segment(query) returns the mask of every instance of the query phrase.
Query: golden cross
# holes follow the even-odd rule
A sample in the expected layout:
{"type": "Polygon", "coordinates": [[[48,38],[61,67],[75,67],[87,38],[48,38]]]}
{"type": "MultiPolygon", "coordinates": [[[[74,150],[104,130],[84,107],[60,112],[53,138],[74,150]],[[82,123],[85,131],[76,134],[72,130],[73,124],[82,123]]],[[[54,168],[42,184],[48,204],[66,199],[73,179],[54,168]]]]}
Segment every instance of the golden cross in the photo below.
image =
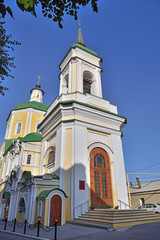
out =
{"type": "Polygon", "coordinates": [[[39,76],[37,77],[38,79],[38,84],[39,86],[40,79],[43,79],[39,76]]]}

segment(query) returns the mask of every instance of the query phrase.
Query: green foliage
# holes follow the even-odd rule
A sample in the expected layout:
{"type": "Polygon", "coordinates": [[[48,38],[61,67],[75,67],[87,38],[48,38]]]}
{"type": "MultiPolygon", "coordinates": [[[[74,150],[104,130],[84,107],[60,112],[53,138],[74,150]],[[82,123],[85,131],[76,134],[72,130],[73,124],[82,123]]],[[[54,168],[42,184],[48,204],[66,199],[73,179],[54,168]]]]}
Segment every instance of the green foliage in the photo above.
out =
{"type": "Polygon", "coordinates": [[[13,14],[11,8],[9,6],[5,6],[4,1],[5,0],[0,0],[0,15],[3,19],[4,18],[7,12],[8,12],[11,17],[13,18],[13,14]]]}
{"type": "Polygon", "coordinates": [[[41,5],[42,13],[44,17],[48,17],[49,19],[53,19],[54,22],[58,22],[59,27],[61,28],[63,27],[62,23],[64,14],[66,13],[68,15],[73,16],[76,21],[78,18],[78,14],[77,12],[80,7],[81,6],[85,7],[90,1],[92,6],[93,11],[98,12],[97,1],[99,0],[16,0],[18,7],[23,11],[31,12],[35,17],[37,16],[36,13],[36,8],[39,4],[41,5]]]}
{"type": "Polygon", "coordinates": [[[20,44],[19,42],[12,40],[11,39],[12,35],[7,35],[4,26],[5,22],[1,20],[1,16],[0,19],[0,94],[4,95],[6,90],[9,88],[2,86],[2,81],[6,78],[4,77],[9,77],[13,78],[14,77],[10,74],[11,68],[14,68],[14,57],[10,57],[9,50],[13,51],[14,50],[12,46],[15,45],[20,44]]]}
{"type": "MultiPolygon", "coordinates": [[[[80,7],[81,6],[86,7],[89,3],[90,1],[93,11],[98,12],[97,1],[99,0],[15,0],[20,10],[23,11],[29,12],[35,16],[36,17],[37,16],[36,11],[36,7],[41,6],[43,16],[53,20],[55,22],[57,22],[60,28],[64,28],[63,27],[62,23],[64,14],[66,14],[74,17],[75,20],[79,19],[78,18],[78,11],[80,7]]],[[[14,68],[14,57],[10,57],[9,52],[9,50],[14,50],[12,46],[13,45],[21,44],[19,42],[11,40],[12,35],[7,35],[4,26],[5,22],[1,20],[6,16],[7,12],[14,19],[13,14],[11,8],[4,3],[4,0],[0,0],[0,94],[4,95],[5,93],[6,92],[3,92],[9,88],[1,86],[3,80],[7,77],[13,77],[10,73],[11,69],[9,68],[14,68]]],[[[9,2],[8,0],[6,1],[9,2]]]]}

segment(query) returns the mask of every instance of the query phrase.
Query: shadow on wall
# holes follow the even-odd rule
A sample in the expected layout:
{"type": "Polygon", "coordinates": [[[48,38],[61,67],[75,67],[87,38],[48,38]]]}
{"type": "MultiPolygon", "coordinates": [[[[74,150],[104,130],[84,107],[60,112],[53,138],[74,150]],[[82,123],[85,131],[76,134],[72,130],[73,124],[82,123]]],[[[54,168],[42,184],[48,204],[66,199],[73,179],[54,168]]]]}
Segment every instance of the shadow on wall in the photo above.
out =
{"type": "Polygon", "coordinates": [[[60,176],[60,188],[64,191],[68,198],[65,200],[66,204],[66,211],[65,209],[66,220],[74,219],[74,217],[77,217],[84,213],[90,209],[101,208],[113,208],[112,186],[111,181],[110,168],[105,168],[99,164],[97,167],[89,166],[87,170],[83,164],[76,164],[71,168],[65,169],[59,169],[54,173],[60,176]]]}
{"type": "MultiPolygon", "coordinates": [[[[99,165],[92,166],[87,159],[87,168],[82,164],[75,164],[71,169],[64,165],[64,169],[58,169],[53,173],[59,177],[59,188],[61,192],[60,193],[57,186],[55,186],[55,182],[54,178],[51,180],[42,180],[41,187],[43,191],[48,190],[52,190],[45,198],[41,199],[42,203],[42,221],[45,225],[52,224],[51,219],[60,219],[58,224],[63,224],[67,221],[79,216],[86,212],[90,209],[101,208],[109,208],[113,207],[113,203],[111,182],[110,169],[101,164],[101,161],[97,159],[99,165]],[[54,197],[58,195],[61,197],[54,197]],[[60,204],[60,198],[62,199],[60,204]],[[65,194],[67,197],[66,199],[65,194]]],[[[19,206],[20,202],[18,202],[17,214],[18,220],[23,221],[22,217],[24,218],[26,215],[27,220],[31,219],[31,216],[27,215],[32,213],[32,216],[34,216],[34,222],[37,222],[38,216],[38,203],[40,199],[35,198],[38,200],[35,202],[36,206],[29,212],[27,208],[32,206],[23,206],[24,210],[23,214],[18,212],[21,206],[19,206]],[[32,212],[35,211],[35,214],[32,212]]],[[[19,189],[19,196],[23,197],[25,191],[32,188],[32,182],[26,186],[21,186],[19,189]]],[[[30,195],[29,194],[24,196],[26,198],[24,203],[31,202],[27,199],[30,195]]],[[[13,206],[10,205],[11,208],[15,207],[15,203],[12,201],[13,206]]],[[[17,200],[20,201],[20,198],[17,200]]]]}

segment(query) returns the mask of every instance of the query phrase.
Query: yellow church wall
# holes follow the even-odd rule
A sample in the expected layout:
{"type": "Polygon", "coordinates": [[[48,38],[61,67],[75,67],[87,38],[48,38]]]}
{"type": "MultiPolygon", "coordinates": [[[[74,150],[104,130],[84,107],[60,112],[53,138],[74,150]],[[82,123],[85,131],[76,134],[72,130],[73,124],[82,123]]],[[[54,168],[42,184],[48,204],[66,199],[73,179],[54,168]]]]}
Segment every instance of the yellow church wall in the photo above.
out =
{"type": "Polygon", "coordinates": [[[44,225],[46,225],[47,227],[48,223],[48,219],[49,215],[48,217],[49,204],[49,200],[47,199],[45,199],[44,208],[45,209],[44,213],[43,217],[44,215],[44,225]]]}
{"type": "Polygon", "coordinates": [[[30,130],[30,132],[35,132],[36,130],[36,128],[37,124],[41,122],[44,118],[43,114],[37,113],[38,112],[33,112],[32,117],[32,122],[30,130]]]}
{"type": "Polygon", "coordinates": [[[65,215],[65,219],[66,221],[71,219],[71,177],[72,159],[72,130],[71,128],[67,128],[65,132],[65,153],[64,170],[64,191],[68,197],[64,203],[65,215]]]}
{"type": "Polygon", "coordinates": [[[16,112],[18,113],[14,113],[14,117],[11,133],[10,138],[14,138],[23,137],[25,133],[26,123],[27,116],[27,112],[20,112],[22,113],[16,112]],[[22,126],[21,133],[19,134],[15,134],[16,126],[16,125],[18,122],[22,122],[22,126]]]}
{"type": "Polygon", "coordinates": [[[77,63],[75,62],[72,63],[72,68],[71,79],[74,79],[74,81],[72,81],[71,90],[72,92],[76,92],[77,90],[77,81],[76,83],[77,75],[77,63]]]}
{"type": "Polygon", "coordinates": [[[38,202],[39,202],[37,199],[36,202],[35,211],[35,215],[34,222],[37,223],[40,218],[40,222],[46,226],[49,225],[45,223],[45,211],[46,213],[45,205],[45,201],[47,200],[43,199],[41,200],[40,201],[42,201],[42,215],[39,219],[38,216],[38,202]]]}

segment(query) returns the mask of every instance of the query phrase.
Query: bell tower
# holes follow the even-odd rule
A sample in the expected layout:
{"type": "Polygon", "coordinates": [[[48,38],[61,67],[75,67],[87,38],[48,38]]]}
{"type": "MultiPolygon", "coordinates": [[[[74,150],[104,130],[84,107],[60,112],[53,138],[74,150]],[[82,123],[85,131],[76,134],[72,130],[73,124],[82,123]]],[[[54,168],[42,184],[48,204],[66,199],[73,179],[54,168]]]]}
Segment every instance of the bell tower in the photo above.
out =
{"type": "Polygon", "coordinates": [[[78,92],[80,92],[84,94],[88,93],[102,98],[101,75],[102,70],[100,66],[101,61],[102,63],[102,58],[98,56],[99,55],[95,52],[87,48],[83,42],[81,27],[81,25],[79,21],[79,26],[77,43],[72,46],[67,53],[61,62],[59,66],[59,67],[61,71],[60,76],[60,84],[59,95],[67,93],[78,92]]]}

